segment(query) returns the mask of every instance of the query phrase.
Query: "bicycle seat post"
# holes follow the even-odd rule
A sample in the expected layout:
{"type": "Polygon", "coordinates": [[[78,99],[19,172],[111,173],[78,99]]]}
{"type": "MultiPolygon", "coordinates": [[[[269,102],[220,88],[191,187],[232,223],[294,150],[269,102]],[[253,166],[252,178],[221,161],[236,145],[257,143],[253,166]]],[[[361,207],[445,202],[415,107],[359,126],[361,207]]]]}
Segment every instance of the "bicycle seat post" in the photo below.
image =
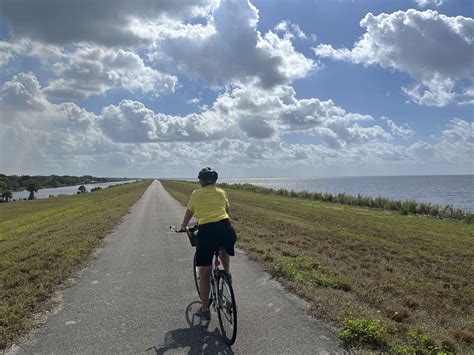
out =
{"type": "Polygon", "coordinates": [[[214,265],[216,269],[217,269],[220,264],[219,256],[219,252],[216,250],[214,253],[215,258],[214,261],[214,265]]]}

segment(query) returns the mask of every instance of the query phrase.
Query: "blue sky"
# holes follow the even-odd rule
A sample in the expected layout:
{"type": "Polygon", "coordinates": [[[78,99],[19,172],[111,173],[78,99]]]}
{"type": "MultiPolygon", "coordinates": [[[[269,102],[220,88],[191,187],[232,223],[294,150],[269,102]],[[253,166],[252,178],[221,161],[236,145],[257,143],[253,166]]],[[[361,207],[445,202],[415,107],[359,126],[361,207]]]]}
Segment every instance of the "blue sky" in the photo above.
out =
{"type": "Polygon", "coordinates": [[[323,176],[346,175],[473,174],[474,34],[473,7],[467,0],[358,1],[233,1],[160,2],[151,9],[146,1],[118,1],[112,10],[108,1],[98,1],[75,8],[67,0],[58,5],[51,0],[40,0],[33,3],[0,0],[0,165],[4,174],[82,174],[155,177],[192,176],[202,166],[211,165],[226,176],[323,176]]]}

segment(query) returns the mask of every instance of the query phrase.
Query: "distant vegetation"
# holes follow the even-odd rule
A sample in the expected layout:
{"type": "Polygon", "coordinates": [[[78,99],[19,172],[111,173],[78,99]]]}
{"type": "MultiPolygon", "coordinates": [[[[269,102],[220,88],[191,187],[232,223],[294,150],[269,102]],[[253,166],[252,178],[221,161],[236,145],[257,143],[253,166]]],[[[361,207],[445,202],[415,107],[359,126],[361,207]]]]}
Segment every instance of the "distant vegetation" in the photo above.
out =
{"type": "Polygon", "coordinates": [[[68,279],[76,268],[90,256],[92,251],[111,230],[120,222],[122,217],[144,192],[152,181],[144,181],[123,185],[91,193],[30,201],[21,201],[11,204],[0,204],[0,352],[15,341],[18,335],[26,332],[33,325],[32,314],[47,308],[46,304],[52,293],[60,283],[68,279]]]}
{"type": "Polygon", "coordinates": [[[48,176],[12,175],[8,176],[0,173],[0,202],[8,202],[12,198],[11,193],[15,191],[21,191],[26,190],[30,192],[29,199],[30,200],[34,199],[35,194],[39,189],[48,188],[53,188],[65,186],[71,186],[85,184],[111,182],[129,180],[126,178],[108,178],[96,177],[88,175],[80,176],[72,176],[66,175],[62,176],[54,175],[48,176]]]}
{"type": "Polygon", "coordinates": [[[9,176],[0,174],[0,193],[6,190],[17,191],[26,190],[30,183],[35,183],[39,189],[46,188],[52,188],[94,183],[101,183],[127,180],[127,178],[120,178],[96,177],[88,175],[80,176],[72,176],[66,175],[62,176],[54,175],[49,176],[11,175],[9,176]]]}
{"type": "MultiPolygon", "coordinates": [[[[313,198],[320,195],[310,193],[311,198],[290,198],[307,195],[293,192],[258,193],[226,187],[230,202],[230,216],[238,234],[238,245],[257,261],[289,290],[309,301],[311,314],[336,326],[340,337],[351,349],[365,353],[444,354],[449,353],[474,354],[474,303],[474,225],[448,219],[428,218],[342,204],[321,201],[313,198]]],[[[200,187],[195,183],[161,180],[162,185],[176,198],[185,205],[194,189],[200,187]]],[[[262,192],[261,188],[246,186],[246,188],[262,192]]]]}
{"type": "Polygon", "coordinates": [[[309,192],[305,191],[297,192],[292,190],[267,188],[246,183],[242,184],[231,184],[223,183],[218,185],[224,188],[230,188],[252,192],[290,197],[328,202],[338,203],[347,205],[372,208],[398,212],[403,215],[422,215],[443,218],[462,220],[468,223],[474,223],[474,214],[449,205],[442,206],[425,202],[418,202],[411,200],[403,201],[380,197],[371,197],[359,195],[355,196],[344,194],[346,193],[333,194],[322,192],[309,192]]]}

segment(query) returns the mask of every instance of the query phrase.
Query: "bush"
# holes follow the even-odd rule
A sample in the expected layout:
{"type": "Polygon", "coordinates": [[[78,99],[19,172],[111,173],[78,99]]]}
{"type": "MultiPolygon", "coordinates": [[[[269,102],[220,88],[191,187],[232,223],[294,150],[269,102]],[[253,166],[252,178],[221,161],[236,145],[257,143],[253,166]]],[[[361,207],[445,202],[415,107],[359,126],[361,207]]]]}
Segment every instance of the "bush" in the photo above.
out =
{"type": "Polygon", "coordinates": [[[356,320],[350,319],[345,322],[344,327],[340,330],[339,335],[341,340],[350,345],[370,345],[383,347],[386,345],[385,336],[387,333],[387,327],[377,320],[372,320],[358,319],[356,320]]]}

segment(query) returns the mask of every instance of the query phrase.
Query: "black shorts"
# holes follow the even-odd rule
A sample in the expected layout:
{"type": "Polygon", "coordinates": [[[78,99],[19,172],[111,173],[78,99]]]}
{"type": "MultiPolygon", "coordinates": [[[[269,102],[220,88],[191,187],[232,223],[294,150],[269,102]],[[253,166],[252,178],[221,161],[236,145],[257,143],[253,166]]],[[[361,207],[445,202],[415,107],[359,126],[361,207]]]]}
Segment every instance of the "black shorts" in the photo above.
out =
{"type": "Polygon", "coordinates": [[[196,252],[197,266],[211,266],[214,251],[219,248],[224,248],[230,256],[235,256],[234,247],[237,237],[235,230],[228,219],[226,219],[216,222],[199,225],[198,239],[197,243],[196,252]]]}

